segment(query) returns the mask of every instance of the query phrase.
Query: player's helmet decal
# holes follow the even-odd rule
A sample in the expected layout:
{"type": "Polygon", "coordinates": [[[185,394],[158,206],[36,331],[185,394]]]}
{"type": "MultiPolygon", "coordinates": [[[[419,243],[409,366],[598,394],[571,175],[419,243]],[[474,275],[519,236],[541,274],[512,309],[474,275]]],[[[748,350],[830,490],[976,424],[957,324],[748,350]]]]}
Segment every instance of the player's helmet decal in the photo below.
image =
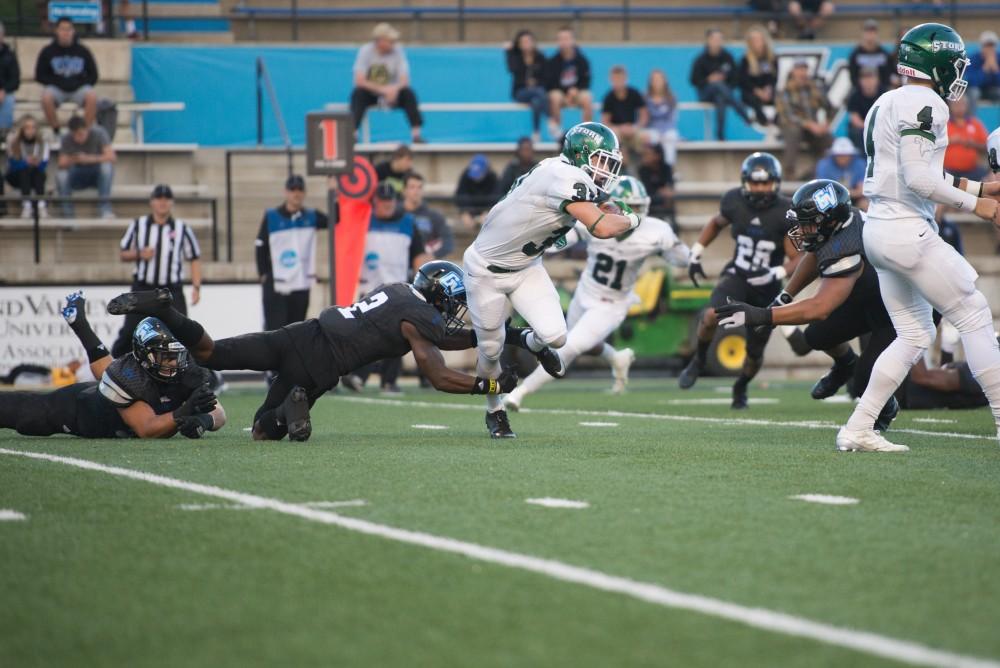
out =
{"type": "Polygon", "coordinates": [[[941,97],[955,102],[965,94],[968,84],[963,78],[969,62],[963,40],[957,32],[947,25],[936,23],[926,23],[914,27],[905,33],[900,41],[897,58],[897,70],[899,74],[912,78],[931,81],[935,90],[941,97]]]}
{"type": "Polygon", "coordinates": [[[792,206],[785,216],[790,222],[788,237],[799,251],[815,251],[827,243],[834,234],[852,221],[853,211],[849,191],[840,183],[825,179],[816,179],[801,186],[792,196],[792,206]]]}
{"type": "Polygon", "coordinates": [[[432,305],[440,311],[444,319],[447,334],[452,334],[462,329],[467,311],[467,299],[463,270],[451,261],[437,260],[426,263],[419,268],[413,282],[413,288],[422,295],[432,305]]]}
{"type": "Polygon", "coordinates": [[[563,139],[562,155],[572,164],[580,168],[590,176],[598,187],[607,194],[611,194],[618,181],[623,161],[618,139],[614,132],[605,125],[595,122],[586,122],[574,126],[568,130],[563,139]]]}
{"type": "Polygon", "coordinates": [[[147,317],[137,325],[132,338],[132,353],[143,369],[155,380],[162,382],[175,382],[190,365],[189,352],[174,336],[162,321],[154,317],[147,317]]]}
{"type": "Polygon", "coordinates": [[[611,194],[613,199],[622,201],[630,207],[643,219],[648,213],[651,200],[644,186],[640,180],[630,175],[624,175],[621,179],[615,189],[611,194]]]}
{"type": "Polygon", "coordinates": [[[741,165],[741,194],[753,208],[764,209],[771,205],[777,197],[780,188],[782,176],[782,168],[780,163],[772,154],[765,152],[755,152],[746,158],[741,165]],[[749,188],[749,183],[771,183],[771,188],[765,192],[754,192],[749,188]]]}

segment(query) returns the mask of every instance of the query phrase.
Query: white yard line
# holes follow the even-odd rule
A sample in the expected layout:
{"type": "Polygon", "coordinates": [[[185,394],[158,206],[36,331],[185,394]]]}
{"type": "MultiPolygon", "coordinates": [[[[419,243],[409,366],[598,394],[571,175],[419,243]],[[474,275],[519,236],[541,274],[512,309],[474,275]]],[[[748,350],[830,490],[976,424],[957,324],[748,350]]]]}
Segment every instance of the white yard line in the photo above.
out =
{"type": "MultiPolygon", "coordinates": [[[[729,417],[725,418],[655,413],[635,413],[616,411],[602,411],[575,409],[541,409],[521,408],[520,413],[590,417],[615,418],[634,418],[666,421],[691,422],[729,426],[738,425],[837,430],[842,425],[826,421],[782,421],[762,419],[729,417]]],[[[483,405],[437,402],[395,400],[370,397],[338,396],[335,401],[380,405],[404,406],[424,408],[462,410],[484,412],[483,405]]],[[[888,434],[902,433],[971,440],[995,441],[996,437],[965,433],[899,428],[893,428],[888,434]]]]}
{"type": "Polygon", "coordinates": [[[220,499],[233,503],[271,510],[278,513],[386,539],[537,574],[561,581],[619,594],[664,607],[691,611],[760,629],[819,642],[915,665],[970,668],[1000,668],[1000,662],[934,649],[921,644],[863,631],[835,626],[776,611],[745,606],[699,595],[675,591],[653,583],[643,582],[565,563],[421,532],[397,528],[274,499],[85,460],[46,453],[0,449],[0,454],[48,461],[220,499]]]}
{"type": "Polygon", "coordinates": [[[447,425],[433,424],[412,424],[411,428],[417,429],[428,430],[446,430],[449,428],[447,425]]]}
{"type": "Polygon", "coordinates": [[[829,505],[855,505],[859,503],[859,499],[851,497],[838,496],[834,495],[814,494],[801,494],[787,497],[790,499],[829,505]]]}
{"type": "Polygon", "coordinates": [[[526,503],[550,508],[571,509],[582,509],[589,508],[589,503],[585,501],[581,501],[558,498],[545,497],[539,498],[530,498],[525,500],[526,503]]]}
{"type": "Polygon", "coordinates": [[[950,419],[943,419],[935,418],[920,417],[911,419],[914,422],[934,424],[956,424],[958,420],[950,419]]]}
{"type": "MultiPolygon", "coordinates": [[[[181,504],[177,506],[178,509],[188,511],[223,510],[253,510],[260,509],[259,507],[240,504],[209,504],[181,504]]],[[[311,508],[325,508],[354,507],[367,506],[367,501],[360,499],[340,501],[321,501],[301,502],[299,505],[311,508]]]]}
{"type": "Polygon", "coordinates": [[[0,509],[0,521],[23,521],[27,519],[26,515],[17,511],[10,509],[0,509]]]}
{"type": "Polygon", "coordinates": [[[616,422],[590,421],[583,421],[579,422],[579,426],[592,427],[605,428],[618,427],[620,423],[616,422]]]}

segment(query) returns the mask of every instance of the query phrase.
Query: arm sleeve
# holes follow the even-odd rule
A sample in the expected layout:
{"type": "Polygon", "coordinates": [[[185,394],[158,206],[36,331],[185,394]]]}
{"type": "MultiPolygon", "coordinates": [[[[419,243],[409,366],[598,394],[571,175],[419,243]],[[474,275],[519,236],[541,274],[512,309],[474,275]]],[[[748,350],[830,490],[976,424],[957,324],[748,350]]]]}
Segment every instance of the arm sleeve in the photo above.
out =
{"type": "Polygon", "coordinates": [[[703,70],[703,57],[699,56],[694,62],[692,66],[691,73],[689,78],[692,86],[698,89],[704,85],[707,75],[703,70]]]}
{"type": "Polygon", "coordinates": [[[13,93],[19,89],[20,85],[20,68],[19,63],[16,57],[12,58],[11,73],[10,71],[11,76],[10,81],[5,82],[5,90],[9,93],[13,93]]]}
{"type": "Polygon", "coordinates": [[[270,274],[271,270],[271,262],[269,242],[269,233],[267,224],[266,214],[261,222],[259,231],[255,241],[255,257],[257,266],[258,276],[264,276],[270,274]]]}
{"type": "Polygon", "coordinates": [[[368,63],[369,59],[368,54],[369,45],[365,44],[358,51],[353,66],[353,73],[356,74],[367,75],[368,63]]]}
{"type": "Polygon", "coordinates": [[[579,60],[580,72],[578,82],[578,88],[582,90],[589,90],[591,86],[591,76],[589,60],[581,54],[579,54],[579,60]]]}
{"type": "Polygon", "coordinates": [[[47,47],[42,49],[36,61],[35,72],[35,81],[43,86],[52,85],[53,81],[53,77],[51,67],[51,63],[48,54],[49,49],[47,47]]]}
{"type": "Polygon", "coordinates": [[[432,223],[432,228],[440,242],[440,246],[435,255],[439,258],[447,257],[454,249],[455,244],[452,230],[444,216],[437,211],[433,211],[431,215],[432,223]]]}
{"type": "Polygon", "coordinates": [[[688,266],[690,262],[690,248],[680,240],[668,225],[661,240],[661,255],[667,262],[673,266],[683,268],[688,266]]]}
{"type": "Polygon", "coordinates": [[[85,49],[85,71],[87,76],[86,80],[88,84],[92,86],[96,84],[98,81],[99,76],[98,67],[92,53],[89,49],[85,49]]]}
{"type": "Polygon", "coordinates": [[[963,211],[973,211],[979,198],[954,186],[952,177],[934,172],[928,168],[929,159],[934,150],[935,136],[929,131],[911,128],[902,130],[899,142],[902,179],[907,188],[919,196],[963,211]]]}
{"type": "Polygon", "coordinates": [[[516,46],[505,51],[507,69],[516,79],[518,74],[518,67],[519,65],[517,55],[518,54],[516,46]]]}
{"type": "Polygon", "coordinates": [[[138,245],[136,235],[137,221],[133,219],[122,238],[120,244],[120,249],[123,251],[127,250],[134,245],[137,249],[138,245]]]}
{"type": "Polygon", "coordinates": [[[426,247],[422,236],[419,230],[414,226],[412,230],[411,240],[409,250],[409,262],[411,266],[413,262],[419,255],[426,253],[426,247]]]}
{"type": "Polygon", "coordinates": [[[184,255],[187,260],[194,260],[200,258],[200,247],[193,231],[191,227],[187,225],[184,226],[183,247],[184,255]]]}
{"type": "Polygon", "coordinates": [[[98,387],[100,394],[118,408],[125,408],[135,403],[136,398],[132,396],[130,392],[112,377],[114,375],[106,370],[102,377],[98,387]]]}
{"type": "Polygon", "coordinates": [[[322,229],[324,230],[329,228],[329,220],[326,214],[317,210],[316,213],[316,225],[317,229],[322,229]]]}

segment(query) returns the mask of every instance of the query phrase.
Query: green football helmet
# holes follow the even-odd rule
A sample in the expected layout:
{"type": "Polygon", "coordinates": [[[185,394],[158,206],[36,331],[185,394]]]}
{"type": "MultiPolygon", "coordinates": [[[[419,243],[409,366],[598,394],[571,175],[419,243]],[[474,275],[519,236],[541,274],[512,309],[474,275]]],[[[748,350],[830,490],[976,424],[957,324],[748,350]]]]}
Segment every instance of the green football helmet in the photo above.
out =
{"type": "Polygon", "coordinates": [[[618,138],[612,130],[603,124],[595,122],[584,122],[576,125],[569,129],[563,139],[562,155],[572,164],[578,167],[591,176],[598,188],[610,195],[618,182],[622,161],[618,138]]]}
{"type": "Polygon", "coordinates": [[[957,101],[962,97],[968,85],[964,78],[965,71],[970,62],[966,54],[964,43],[960,35],[950,27],[939,23],[925,23],[908,30],[899,43],[897,70],[899,74],[909,77],[932,82],[937,93],[946,100],[957,101]]]}
{"type": "Polygon", "coordinates": [[[611,195],[612,199],[621,201],[628,205],[641,218],[645,218],[648,214],[651,199],[648,194],[642,182],[635,177],[628,175],[622,176],[615,189],[611,195]]]}

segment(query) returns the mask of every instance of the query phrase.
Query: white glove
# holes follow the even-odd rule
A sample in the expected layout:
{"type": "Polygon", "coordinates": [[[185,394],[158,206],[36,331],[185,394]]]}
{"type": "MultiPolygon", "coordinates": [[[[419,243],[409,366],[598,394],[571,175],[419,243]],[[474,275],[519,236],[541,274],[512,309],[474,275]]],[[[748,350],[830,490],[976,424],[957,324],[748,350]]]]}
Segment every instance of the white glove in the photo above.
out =
{"type": "Polygon", "coordinates": [[[640,217],[633,212],[631,212],[625,215],[630,220],[629,230],[633,230],[638,227],[641,221],[640,217]]]}
{"type": "Polygon", "coordinates": [[[747,284],[754,286],[762,286],[767,285],[776,280],[782,280],[788,275],[782,264],[771,268],[767,272],[755,277],[751,277],[747,279],[747,284]]]}

